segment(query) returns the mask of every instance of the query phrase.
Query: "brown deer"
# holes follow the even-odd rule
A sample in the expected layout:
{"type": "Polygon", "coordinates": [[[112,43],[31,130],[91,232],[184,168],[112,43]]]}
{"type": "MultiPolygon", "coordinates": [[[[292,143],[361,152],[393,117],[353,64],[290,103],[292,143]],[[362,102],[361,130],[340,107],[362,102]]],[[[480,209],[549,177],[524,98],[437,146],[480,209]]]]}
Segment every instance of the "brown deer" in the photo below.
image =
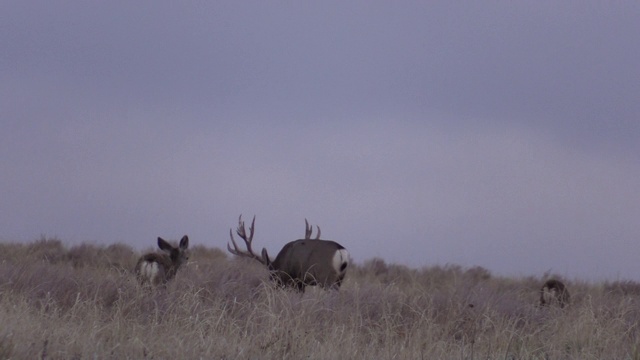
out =
{"type": "Polygon", "coordinates": [[[232,229],[229,234],[234,248],[227,244],[228,251],[235,255],[255,259],[267,267],[271,273],[271,279],[282,287],[290,287],[300,292],[304,292],[306,286],[320,286],[326,289],[338,289],[345,276],[349,260],[349,253],[343,246],[333,241],[320,239],[321,229],[317,227],[318,231],[315,239],[311,239],[312,229],[305,218],[305,238],[293,241],[286,244],[272,262],[264,247],[260,256],[253,252],[252,243],[254,233],[255,215],[250,227],[248,236],[245,230],[244,222],[240,214],[238,227],[236,231],[237,235],[244,240],[247,251],[240,250],[234,238],[232,229]]]}
{"type": "Polygon", "coordinates": [[[540,291],[540,306],[547,306],[551,304],[556,303],[562,308],[569,303],[570,299],[570,294],[563,282],[555,279],[551,279],[546,281],[540,291]]]}
{"type": "Polygon", "coordinates": [[[158,236],[157,243],[159,248],[166,253],[149,253],[142,256],[138,261],[135,268],[135,272],[139,280],[143,284],[148,283],[152,285],[157,285],[164,284],[169,280],[173,278],[180,266],[188,260],[188,253],[187,251],[189,243],[188,235],[184,235],[180,241],[178,247],[175,247],[163,239],[158,236]]]}

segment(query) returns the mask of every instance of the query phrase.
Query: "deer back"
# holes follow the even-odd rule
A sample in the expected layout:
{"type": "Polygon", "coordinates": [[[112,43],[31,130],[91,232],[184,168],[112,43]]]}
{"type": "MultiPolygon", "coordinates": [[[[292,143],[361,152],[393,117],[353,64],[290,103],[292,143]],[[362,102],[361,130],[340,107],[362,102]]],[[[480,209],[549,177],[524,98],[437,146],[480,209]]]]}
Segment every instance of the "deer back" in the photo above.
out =
{"type": "Polygon", "coordinates": [[[178,247],[173,246],[163,239],[158,236],[158,246],[164,253],[149,253],[142,256],[138,261],[135,268],[135,272],[140,282],[144,283],[148,282],[154,285],[162,284],[174,277],[179,267],[188,260],[188,236],[185,235],[181,240],[178,247]]]}
{"type": "Polygon", "coordinates": [[[175,271],[171,271],[172,267],[172,263],[168,255],[156,253],[149,253],[141,257],[138,261],[135,268],[135,272],[139,279],[139,281],[143,283],[148,282],[154,285],[162,284],[171,278],[175,273],[175,271]]]}
{"type": "Polygon", "coordinates": [[[286,244],[269,267],[272,271],[276,272],[283,284],[290,284],[293,282],[300,282],[306,285],[319,285],[325,287],[330,287],[339,286],[345,275],[349,260],[347,250],[339,244],[330,240],[319,240],[299,239],[286,244]]]}

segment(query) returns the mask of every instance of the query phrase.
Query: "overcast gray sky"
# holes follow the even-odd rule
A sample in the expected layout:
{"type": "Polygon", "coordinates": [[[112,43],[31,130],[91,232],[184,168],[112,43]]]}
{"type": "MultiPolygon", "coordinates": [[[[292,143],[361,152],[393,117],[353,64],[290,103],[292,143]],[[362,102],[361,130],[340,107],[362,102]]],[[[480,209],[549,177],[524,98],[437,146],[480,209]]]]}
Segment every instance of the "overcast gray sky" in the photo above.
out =
{"type": "Polygon", "coordinates": [[[0,3],[0,241],[32,241],[45,234],[72,244],[125,242],[141,250],[155,245],[156,236],[177,239],[187,233],[193,243],[224,248],[240,213],[248,220],[256,214],[256,247],[266,246],[273,257],[286,242],[304,236],[304,219],[321,226],[323,237],[341,242],[359,263],[374,257],[415,267],[450,264],[485,267],[500,276],[541,275],[548,270],[573,279],[640,279],[640,2],[440,2],[324,1],[320,2],[4,1],[0,3]]]}

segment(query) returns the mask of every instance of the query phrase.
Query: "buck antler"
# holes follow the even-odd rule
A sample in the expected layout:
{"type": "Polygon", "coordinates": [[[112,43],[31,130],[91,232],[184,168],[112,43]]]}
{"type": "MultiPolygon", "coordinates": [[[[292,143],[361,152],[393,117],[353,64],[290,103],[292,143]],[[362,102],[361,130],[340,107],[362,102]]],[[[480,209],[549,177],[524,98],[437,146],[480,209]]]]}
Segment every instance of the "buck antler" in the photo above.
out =
{"type": "Polygon", "coordinates": [[[249,235],[248,238],[245,229],[244,221],[242,219],[242,215],[239,216],[239,223],[236,232],[240,238],[244,240],[247,250],[247,251],[240,250],[234,238],[232,229],[230,229],[230,235],[231,241],[233,245],[233,250],[228,242],[227,247],[229,252],[235,255],[240,256],[252,258],[258,261],[264,265],[268,265],[267,264],[266,260],[262,257],[254,253],[252,249],[252,243],[254,232],[255,215],[253,218],[251,225],[249,229],[249,235]]]}
{"type": "MultiPolygon", "coordinates": [[[[305,239],[311,239],[312,231],[312,226],[309,225],[307,220],[305,217],[305,239]]],[[[316,236],[315,240],[319,240],[321,235],[321,231],[319,226],[316,225],[318,231],[316,236]]]]}
{"type": "Polygon", "coordinates": [[[286,244],[280,251],[273,261],[269,258],[266,248],[262,249],[261,257],[252,250],[252,242],[254,233],[255,215],[247,234],[241,215],[238,220],[237,235],[244,240],[247,250],[241,250],[235,241],[232,228],[230,232],[231,244],[227,244],[228,251],[237,256],[253,258],[266,266],[270,273],[270,278],[280,286],[293,288],[299,291],[304,292],[306,286],[318,285],[327,289],[339,289],[341,284],[344,279],[350,258],[348,251],[341,245],[333,241],[320,239],[321,233],[320,227],[318,225],[316,238],[312,238],[313,228],[305,218],[305,238],[292,241],[286,244]]]}

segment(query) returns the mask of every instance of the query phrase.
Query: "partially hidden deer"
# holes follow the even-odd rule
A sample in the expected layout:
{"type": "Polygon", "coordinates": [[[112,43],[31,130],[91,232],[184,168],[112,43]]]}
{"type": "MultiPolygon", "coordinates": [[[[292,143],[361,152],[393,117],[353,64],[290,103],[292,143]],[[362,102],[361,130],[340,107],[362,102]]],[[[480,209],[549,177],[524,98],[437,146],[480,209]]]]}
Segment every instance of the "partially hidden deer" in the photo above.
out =
{"type": "Polygon", "coordinates": [[[237,256],[251,258],[266,266],[271,273],[270,278],[282,287],[292,288],[300,292],[304,292],[306,286],[319,286],[326,289],[339,289],[344,278],[350,261],[348,251],[341,245],[334,241],[320,239],[321,231],[318,225],[317,237],[311,239],[312,229],[305,218],[305,238],[289,242],[283,247],[274,260],[269,257],[266,248],[262,249],[261,255],[255,254],[252,248],[255,220],[254,216],[247,235],[244,222],[240,215],[236,234],[245,241],[246,250],[240,250],[234,238],[232,229],[230,235],[233,248],[227,243],[228,251],[237,256]]]}
{"type": "Polygon", "coordinates": [[[570,303],[570,294],[564,283],[561,280],[551,279],[546,281],[540,290],[540,306],[547,306],[552,304],[556,304],[563,308],[570,303]]]}
{"type": "Polygon", "coordinates": [[[175,247],[165,240],[160,237],[156,238],[158,246],[164,253],[148,253],[142,256],[138,261],[135,268],[135,273],[139,280],[142,284],[161,285],[172,279],[175,275],[180,266],[188,261],[188,251],[189,239],[186,234],[179,242],[179,246],[175,247]]]}

